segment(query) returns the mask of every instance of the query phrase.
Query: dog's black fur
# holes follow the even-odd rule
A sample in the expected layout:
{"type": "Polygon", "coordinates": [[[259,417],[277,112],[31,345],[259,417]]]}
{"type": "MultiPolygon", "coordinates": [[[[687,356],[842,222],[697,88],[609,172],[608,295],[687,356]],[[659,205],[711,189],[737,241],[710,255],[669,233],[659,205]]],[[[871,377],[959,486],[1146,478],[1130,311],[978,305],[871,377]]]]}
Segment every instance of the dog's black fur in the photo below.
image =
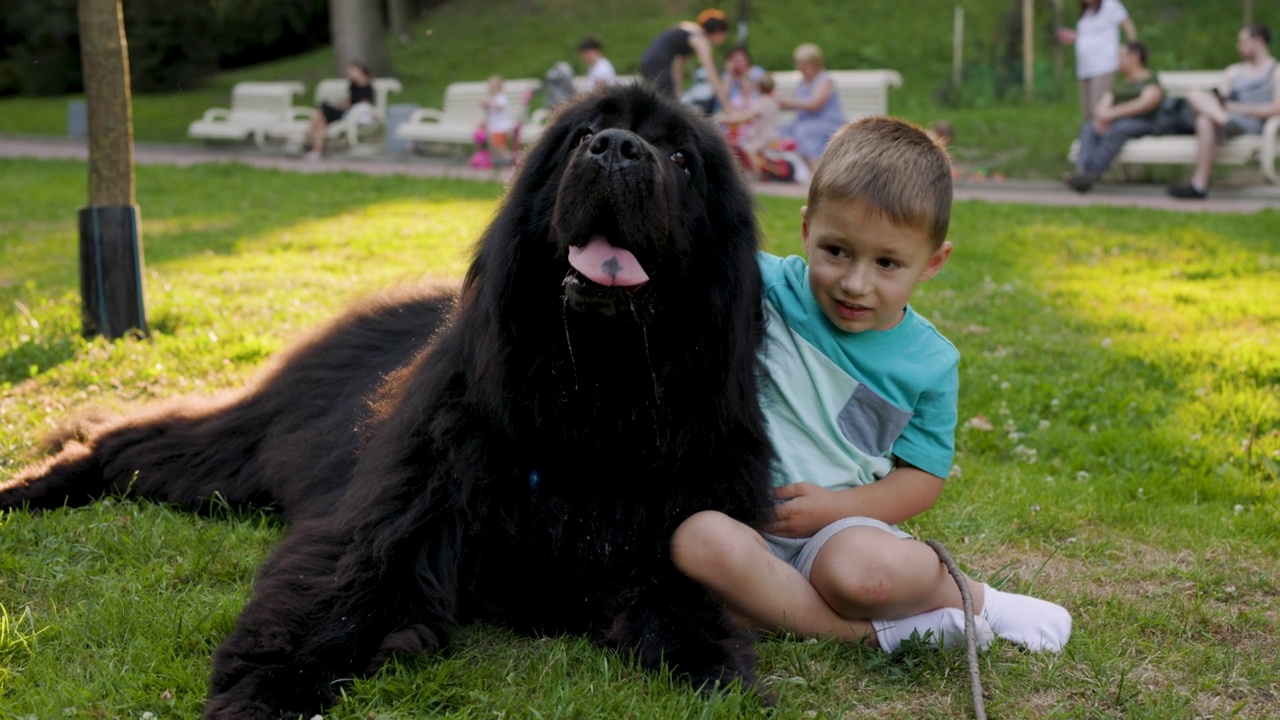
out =
{"type": "Polygon", "coordinates": [[[584,98],[560,113],[527,158],[486,233],[453,308],[446,294],[401,294],[362,306],[287,354],[257,383],[239,394],[200,405],[179,401],[124,420],[88,428],[84,437],[0,487],[0,508],[62,506],[117,492],[199,506],[212,500],[275,505],[292,526],[260,572],[253,598],[216,654],[206,718],[307,717],[336,700],[335,681],[375,670],[391,652],[412,653],[441,648],[460,625],[482,617],[535,633],[582,632],[653,667],[664,663],[702,688],[754,678],[751,638],[733,624],[719,601],[672,566],[667,542],[678,523],[698,510],[717,509],[751,523],[767,512],[770,453],[756,394],[762,325],[753,204],[718,129],[644,87],[625,86],[584,98]],[[568,267],[567,252],[598,234],[635,253],[651,279],[633,291],[595,285],[568,267]]]}

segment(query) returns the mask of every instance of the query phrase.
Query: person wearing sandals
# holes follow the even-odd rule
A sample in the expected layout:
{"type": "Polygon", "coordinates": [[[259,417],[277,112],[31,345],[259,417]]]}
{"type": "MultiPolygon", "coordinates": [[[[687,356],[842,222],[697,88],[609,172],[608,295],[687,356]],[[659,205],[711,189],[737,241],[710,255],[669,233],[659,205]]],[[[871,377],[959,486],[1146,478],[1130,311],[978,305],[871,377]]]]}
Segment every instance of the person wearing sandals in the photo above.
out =
{"type": "Polygon", "coordinates": [[[1210,174],[1218,145],[1224,140],[1243,134],[1260,134],[1267,119],[1280,114],[1280,71],[1270,51],[1270,32],[1266,26],[1254,24],[1241,29],[1237,38],[1237,50],[1242,62],[1227,67],[1221,87],[1210,91],[1194,90],[1187,95],[1187,102],[1195,112],[1195,130],[1198,146],[1195,169],[1188,183],[1168,188],[1170,196],[1183,199],[1203,199],[1207,197],[1210,174]]]}

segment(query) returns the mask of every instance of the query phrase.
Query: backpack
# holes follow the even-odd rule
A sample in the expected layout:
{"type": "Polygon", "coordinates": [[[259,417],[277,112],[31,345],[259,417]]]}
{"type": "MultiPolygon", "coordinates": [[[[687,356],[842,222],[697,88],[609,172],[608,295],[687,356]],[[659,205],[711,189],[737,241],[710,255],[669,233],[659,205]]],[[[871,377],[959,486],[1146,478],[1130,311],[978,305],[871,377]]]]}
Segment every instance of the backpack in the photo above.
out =
{"type": "Polygon", "coordinates": [[[1152,135],[1161,135],[1195,134],[1195,115],[1194,111],[1184,98],[1179,98],[1166,97],[1157,108],[1153,122],[1152,135]]]}

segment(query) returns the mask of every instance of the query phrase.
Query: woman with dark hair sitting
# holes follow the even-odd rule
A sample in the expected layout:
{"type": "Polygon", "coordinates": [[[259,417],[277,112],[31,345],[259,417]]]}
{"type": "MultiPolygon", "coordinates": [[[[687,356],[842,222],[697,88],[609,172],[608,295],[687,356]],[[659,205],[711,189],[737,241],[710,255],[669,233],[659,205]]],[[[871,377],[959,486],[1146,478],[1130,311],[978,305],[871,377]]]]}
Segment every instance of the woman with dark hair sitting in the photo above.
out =
{"type": "Polygon", "coordinates": [[[722,45],[728,37],[727,15],[723,11],[712,8],[703,11],[694,22],[683,21],[659,34],[652,42],[642,57],[639,68],[642,77],[654,84],[663,92],[677,98],[681,96],[683,82],[685,58],[692,53],[696,55],[699,62],[722,107],[729,107],[728,94],[712,55],[712,46],[722,45]]]}
{"type": "Polygon", "coordinates": [[[1119,67],[1121,75],[1110,90],[1104,93],[1092,112],[1092,119],[1085,122],[1080,131],[1075,173],[1064,178],[1068,185],[1079,192],[1087,192],[1110,166],[1127,140],[1154,132],[1157,112],[1165,94],[1147,65],[1148,50],[1141,42],[1133,41],[1122,45],[1119,52],[1119,67]]]}
{"type": "MultiPolygon", "coordinates": [[[[346,74],[349,81],[348,98],[339,106],[332,105],[327,102],[322,102],[313,115],[305,137],[310,139],[312,149],[305,157],[309,160],[321,160],[323,156],[329,124],[337,121],[353,111],[367,115],[372,120],[375,100],[375,93],[370,72],[362,62],[354,61],[348,65],[346,74]]],[[[357,120],[360,124],[365,121],[357,120]]]]}

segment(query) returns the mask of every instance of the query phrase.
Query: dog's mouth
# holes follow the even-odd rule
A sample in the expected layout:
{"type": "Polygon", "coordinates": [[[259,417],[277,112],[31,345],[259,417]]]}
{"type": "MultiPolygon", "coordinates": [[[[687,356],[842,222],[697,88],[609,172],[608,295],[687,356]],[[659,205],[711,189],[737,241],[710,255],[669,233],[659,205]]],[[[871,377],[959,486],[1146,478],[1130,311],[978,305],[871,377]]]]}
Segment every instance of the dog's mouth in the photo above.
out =
{"type": "Polygon", "coordinates": [[[569,271],[564,281],[565,285],[591,283],[604,287],[616,288],[633,293],[641,289],[649,280],[649,275],[632,252],[614,245],[603,235],[596,234],[583,246],[571,246],[568,251],[569,271]]]}

